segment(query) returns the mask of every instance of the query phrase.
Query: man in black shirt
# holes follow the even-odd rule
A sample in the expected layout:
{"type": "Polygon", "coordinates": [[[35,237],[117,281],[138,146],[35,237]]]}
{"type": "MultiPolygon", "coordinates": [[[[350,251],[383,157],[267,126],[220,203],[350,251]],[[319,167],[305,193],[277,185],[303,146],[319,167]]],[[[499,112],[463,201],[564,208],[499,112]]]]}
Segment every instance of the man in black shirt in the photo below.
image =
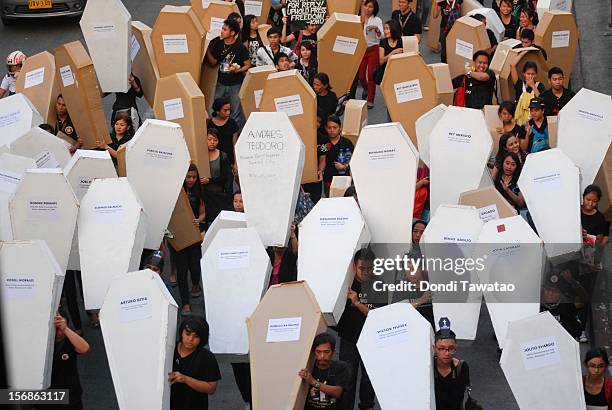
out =
{"type": "Polygon", "coordinates": [[[540,97],[546,106],[545,111],[545,116],[556,116],[563,107],[572,99],[575,94],[574,92],[568,89],[563,86],[564,78],[564,74],[561,68],[557,67],[552,67],[548,73],[548,77],[551,88],[543,92],[540,97]]]}
{"type": "Polygon", "coordinates": [[[494,72],[489,69],[490,59],[489,55],[484,51],[477,51],[473,57],[473,66],[466,69],[465,75],[461,75],[456,77],[452,80],[454,89],[460,88],[465,78],[465,107],[477,109],[481,109],[486,105],[491,105],[495,87],[496,78],[494,72]]]}
{"type": "Polygon", "coordinates": [[[413,0],[399,0],[398,2],[399,10],[395,10],[392,12],[391,19],[398,21],[402,31],[402,36],[416,36],[420,44],[422,33],[422,23],[418,16],[412,11],[410,4],[413,0]]]}
{"type": "Polygon", "coordinates": [[[229,99],[231,108],[231,117],[238,123],[239,127],[243,126],[245,121],[238,96],[245,74],[252,65],[248,51],[244,45],[239,41],[240,31],[240,25],[234,20],[225,20],[219,37],[215,38],[210,45],[206,56],[210,65],[219,67],[218,78],[215,93],[215,99],[221,98],[225,98],[229,99]]]}
{"type": "Polygon", "coordinates": [[[315,364],[311,373],[308,369],[301,369],[298,373],[299,376],[309,387],[304,410],[326,409],[329,410],[342,410],[345,408],[342,399],[347,387],[349,375],[349,370],[344,362],[332,360],[335,350],[335,339],[331,334],[325,333],[321,333],[315,337],[313,344],[313,348],[315,356],[315,364]]]}
{"type": "Polygon", "coordinates": [[[455,333],[450,328],[450,320],[444,316],[439,322],[439,330],[435,333],[434,358],[434,375],[436,406],[436,410],[462,410],[465,391],[470,384],[469,369],[467,362],[458,359],[454,357],[457,345],[455,333]]]}
{"type": "Polygon", "coordinates": [[[60,132],[71,138],[74,142],[69,151],[72,154],[82,146],[82,139],[78,137],[76,130],[68,113],[64,98],[62,94],[59,94],[56,100],[55,108],[56,112],[56,122],[54,128],[55,135],[58,135],[60,132]]]}

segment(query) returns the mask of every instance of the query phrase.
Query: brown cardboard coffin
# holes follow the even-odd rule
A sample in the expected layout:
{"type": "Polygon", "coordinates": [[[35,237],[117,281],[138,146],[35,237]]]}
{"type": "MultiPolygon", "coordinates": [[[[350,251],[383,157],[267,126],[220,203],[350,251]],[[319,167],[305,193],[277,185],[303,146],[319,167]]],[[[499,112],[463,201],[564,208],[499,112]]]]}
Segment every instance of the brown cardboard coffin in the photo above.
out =
{"type": "Polygon", "coordinates": [[[428,65],[434,76],[436,81],[436,87],[438,94],[438,104],[452,105],[453,102],[454,92],[452,81],[448,64],[442,63],[435,63],[428,65]]]}
{"type": "Polygon", "coordinates": [[[359,14],[361,4],[363,0],[327,0],[327,5],[328,15],[331,16],[335,13],[355,14],[355,15],[359,14]]]}
{"type": "Polygon", "coordinates": [[[435,52],[440,52],[441,49],[439,40],[440,32],[440,28],[441,14],[436,18],[433,17],[433,12],[434,8],[431,6],[429,14],[428,23],[429,31],[426,32],[426,45],[435,52]]]}
{"type": "Polygon", "coordinates": [[[500,219],[518,215],[517,211],[497,190],[493,185],[483,188],[464,192],[460,194],[459,201],[459,205],[473,206],[480,210],[485,207],[495,205],[500,219]]]}
{"type": "MultiPolygon", "coordinates": [[[[140,21],[132,21],[132,33],[134,37],[133,41],[138,41],[138,51],[134,57],[133,53],[132,70],[133,74],[140,79],[144,96],[150,107],[154,105],[155,92],[160,76],[155,57],[151,40],[152,29],[140,21]]],[[[133,43],[132,49],[133,51],[135,46],[133,43]]]]}
{"type": "Polygon", "coordinates": [[[202,241],[202,235],[198,227],[193,224],[193,220],[196,218],[191,207],[188,197],[185,191],[181,189],[167,229],[171,232],[173,237],[168,239],[169,244],[177,251],[180,251],[192,245],[202,241]]]}
{"type": "Polygon", "coordinates": [[[500,140],[501,134],[497,133],[496,129],[502,127],[502,122],[498,114],[499,105],[485,105],[483,109],[486,123],[489,131],[491,135],[493,142],[491,156],[493,157],[497,154],[500,140]]]}
{"type": "Polygon", "coordinates": [[[348,100],[345,108],[342,131],[342,135],[350,140],[355,146],[361,131],[361,129],[368,124],[368,114],[367,101],[363,100],[348,100]]]}
{"type": "Polygon", "coordinates": [[[206,9],[202,9],[202,1],[198,0],[192,0],[191,4],[194,9],[202,25],[207,33],[212,33],[218,36],[224,20],[226,20],[228,15],[233,12],[239,13],[238,7],[233,1],[211,0],[210,3],[206,9]]]}
{"type": "Polygon", "coordinates": [[[250,116],[251,112],[258,111],[265,84],[269,74],[277,72],[276,68],[270,64],[265,66],[253,67],[249,69],[242,84],[239,94],[242,108],[246,119],[250,116]]]}
{"type": "MultiPolygon", "coordinates": [[[[199,83],[199,87],[206,99],[206,108],[209,113],[212,109],[212,105],[214,101],[215,92],[219,68],[218,66],[211,66],[205,57],[201,67],[201,73],[199,83]]],[[[205,55],[211,42],[216,36],[208,32],[205,39],[204,51],[205,55]]]]}
{"type": "Polygon", "coordinates": [[[549,67],[559,66],[564,72],[564,84],[567,88],[570,79],[576,55],[579,39],[579,32],[576,23],[575,17],[571,12],[555,11],[545,12],[535,31],[535,43],[546,50],[549,67]]]}
{"type": "Polygon", "coordinates": [[[32,103],[40,114],[46,123],[54,124],[56,120],[55,103],[60,91],[59,81],[56,72],[55,59],[53,55],[46,51],[44,51],[35,55],[28,57],[23,64],[21,72],[16,84],[16,92],[24,94],[32,103]]]}
{"type": "Polygon", "coordinates": [[[472,64],[473,54],[480,50],[486,50],[490,48],[490,42],[486,30],[485,24],[471,17],[465,16],[456,20],[446,39],[447,55],[447,63],[449,64],[451,79],[464,73],[465,67],[465,62],[472,64]]]}
{"type": "Polygon", "coordinates": [[[499,91],[504,101],[506,100],[515,101],[515,94],[514,87],[511,76],[511,64],[515,62],[518,73],[522,73],[523,67],[527,61],[533,61],[538,66],[537,81],[543,84],[548,84],[547,80],[548,66],[546,61],[543,56],[542,51],[534,47],[528,47],[530,48],[510,49],[499,76],[499,91]]]}

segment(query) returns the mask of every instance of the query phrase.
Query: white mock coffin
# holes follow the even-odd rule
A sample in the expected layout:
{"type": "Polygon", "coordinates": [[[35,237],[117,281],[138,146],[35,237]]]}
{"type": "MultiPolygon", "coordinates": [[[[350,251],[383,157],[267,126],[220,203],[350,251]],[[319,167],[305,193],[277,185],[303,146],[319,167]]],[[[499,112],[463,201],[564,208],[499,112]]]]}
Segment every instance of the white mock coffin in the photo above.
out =
{"type": "Polygon", "coordinates": [[[126,150],[126,169],[127,177],[132,187],[141,201],[147,216],[147,231],[144,248],[149,249],[158,249],[162,241],[165,230],[169,222],[188,169],[190,161],[190,155],[180,126],[174,123],[166,121],[147,119],[138,130],[133,138],[128,142],[126,150]]]}
{"type": "Polygon", "coordinates": [[[119,406],[122,409],[147,410],[151,409],[166,410],[170,409],[170,384],[167,377],[172,370],[173,355],[176,342],[177,305],[157,272],[147,269],[114,276],[100,312],[100,320],[106,353],[119,406]]]}
{"type": "MultiPolygon", "coordinates": [[[[94,179],[112,178],[116,178],[117,174],[110,155],[107,151],[81,150],[77,150],[68,163],[64,168],[64,173],[75,194],[79,204],[94,179]]],[[[75,226],[75,234],[74,234],[68,264],[68,270],[80,270],[80,260],[78,250],[78,231],[75,226]]]]}
{"type": "Polygon", "coordinates": [[[36,390],[47,389],[50,385],[55,339],[54,317],[59,306],[65,273],[58,264],[52,252],[43,240],[33,240],[31,241],[14,241],[0,242],[0,277],[2,284],[0,291],[0,304],[2,308],[2,316],[4,344],[8,375],[8,387],[12,389],[29,389],[36,390]]]}
{"type": "Polygon", "coordinates": [[[351,170],[361,210],[372,236],[372,243],[411,243],[412,220],[417,169],[419,159],[419,155],[411,140],[399,123],[389,123],[363,127],[351,160],[351,170]]]}
{"type": "Polygon", "coordinates": [[[95,68],[102,91],[107,92],[126,92],[130,86],[128,80],[131,70],[131,16],[129,12],[120,0],[89,0],[86,4],[80,23],[81,30],[95,68]]]}
{"type": "Polygon", "coordinates": [[[0,240],[11,240],[13,236],[9,208],[9,201],[21,182],[23,176],[27,169],[35,169],[36,165],[33,159],[11,154],[6,152],[0,153],[0,240]]]}
{"type": "Polygon", "coordinates": [[[521,409],[557,410],[561,409],[582,410],[586,408],[581,374],[582,370],[579,344],[548,311],[527,318],[509,323],[506,344],[500,360],[500,365],[518,404],[521,409]]]}
{"type": "Polygon", "coordinates": [[[299,229],[300,236],[298,258],[298,280],[304,280],[308,282],[329,325],[336,325],[343,313],[347,300],[346,296],[354,277],[353,262],[353,256],[360,249],[368,244],[370,240],[370,234],[364,219],[356,202],[352,197],[321,199],[301,223],[299,229]]]}
{"type": "Polygon", "coordinates": [[[582,237],[580,211],[580,204],[581,196],[579,178],[579,170],[561,149],[556,148],[528,155],[518,181],[518,185],[523,195],[539,236],[543,239],[548,256],[555,257],[575,252],[581,249],[582,237]]]}
{"type": "Polygon", "coordinates": [[[215,236],[202,259],[202,278],[204,297],[206,304],[206,318],[210,328],[210,350],[217,355],[247,355],[249,348],[246,320],[253,312],[267,289],[270,278],[271,266],[270,259],[255,229],[251,228],[221,229],[215,236]]]}
{"type": "Polygon", "coordinates": [[[236,156],[247,225],[256,229],[265,246],[286,246],[289,238],[290,225],[293,221],[305,158],[304,145],[286,113],[282,112],[253,112],[249,118],[235,146],[236,156]]]}
{"type": "Polygon", "coordinates": [[[44,122],[43,119],[34,106],[24,94],[14,94],[14,95],[0,99],[0,146],[8,145],[21,136],[28,132],[31,128],[36,127],[44,122]]]}
{"type": "Polygon", "coordinates": [[[581,193],[588,185],[592,184],[600,168],[612,140],[612,97],[608,95],[582,88],[561,110],[558,115],[557,147],[561,149],[580,169],[581,179],[581,193]]]}
{"type": "Polygon", "coordinates": [[[145,238],[147,221],[142,206],[135,192],[126,178],[94,179],[81,202],[78,224],[80,266],[82,275],[85,309],[99,309],[102,305],[112,278],[116,275],[138,270],[145,238]]]}
{"type": "Polygon", "coordinates": [[[449,106],[444,114],[432,131],[429,139],[430,167],[431,182],[430,187],[430,209],[434,210],[443,204],[457,204],[461,193],[470,190],[479,188],[492,146],[492,140],[482,112],[479,110],[449,106]]]}
{"type": "Polygon", "coordinates": [[[539,0],[537,3],[537,13],[540,20],[544,17],[544,13],[548,11],[559,10],[559,11],[572,12],[572,6],[573,0],[539,0]]]}
{"type": "Polygon", "coordinates": [[[514,285],[514,290],[502,291],[483,291],[499,347],[503,348],[505,344],[507,327],[509,322],[536,315],[540,308],[540,296],[542,272],[544,264],[544,254],[543,243],[521,215],[486,222],[478,238],[477,255],[485,257],[484,270],[477,272],[481,284],[510,284],[514,285]]]}
{"type": "Polygon", "coordinates": [[[446,111],[447,106],[443,104],[440,104],[426,113],[419,117],[415,123],[419,155],[421,160],[428,166],[430,165],[429,148],[429,139],[435,126],[440,120],[446,111]]]}
{"type": "MultiPolygon", "coordinates": [[[[441,258],[443,260],[447,258],[453,259],[479,257],[474,246],[477,242],[483,223],[476,208],[471,206],[441,205],[435,211],[420,240],[420,248],[427,259],[441,258]]],[[[457,284],[457,290],[432,292],[433,309],[436,327],[441,317],[448,317],[453,325],[453,329],[458,339],[475,340],[482,298],[482,291],[474,291],[462,292],[462,285],[457,284]]],[[[468,281],[472,284],[478,283],[477,273],[471,269],[455,270],[444,270],[434,265],[432,269],[427,270],[430,284],[444,284],[455,283],[459,281],[468,281]]]]}
{"type": "Polygon", "coordinates": [[[210,244],[218,232],[223,229],[238,228],[247,228],[245,214],[240,212],[228,211],[222,210],[209,227],[205,233],[201,248],[202,250],[202,255],[204,255],[210,244]]]}
{"type": "Polygon", "coordinates": [[[12,223],[13,239],[18,240],[31,240],[40,239],[45,240],[53,253],[62,271],[66,270],[78,212],[78,203],[70,185],[61,169],[28,169],[24,175],[21,183],[10,202],[9,210],[12,223]]]}
{"type": "Polygon", "coordinates": [[[435,399],[432,346],[433,342],[433,331],[429,322],[409,303],[396,303],[376,309],[369,312],[357,343],[358,349],[382,409],[398,410],[408,408],[436,410],[435,399]]]}
{"type": "Polygon", "coordinates": [[[67,142],[44,130],[38,127],[34,127],[23,135],[15,140],[10,145],[10,149],[11,153],[22,156],[32,158],[35,160],[37,168],[62,168],[67,164],[71,157],[70,150],[70,146],[67,142]]]}
{"type": "Polygon", "coordinates": [[[467,16],[473,16],[477,14],[483,15],[486,19],[486,28],[491,30],[494,34],[498,42],[502,41],[505,33],[505,28],[499,16],[496,11],[490,8],[479,8],[471,11],[467,13],[467,16]]]}

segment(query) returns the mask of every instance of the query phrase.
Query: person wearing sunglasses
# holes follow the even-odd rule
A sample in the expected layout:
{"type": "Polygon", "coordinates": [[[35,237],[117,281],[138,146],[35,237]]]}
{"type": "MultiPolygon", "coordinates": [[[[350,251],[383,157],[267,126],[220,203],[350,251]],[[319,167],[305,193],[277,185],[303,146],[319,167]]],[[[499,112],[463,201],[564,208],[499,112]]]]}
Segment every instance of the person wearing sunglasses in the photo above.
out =
{"type": "Polygon", "coordinates": [[[6,59],[7,73],[3,78],[0,84],[0,98],[13,95],[16,91],[16,85],[17,79],[21,70],[23,62],[26,58],[26,55],[22,52],[17,50],[9,54],[6,59]]]}

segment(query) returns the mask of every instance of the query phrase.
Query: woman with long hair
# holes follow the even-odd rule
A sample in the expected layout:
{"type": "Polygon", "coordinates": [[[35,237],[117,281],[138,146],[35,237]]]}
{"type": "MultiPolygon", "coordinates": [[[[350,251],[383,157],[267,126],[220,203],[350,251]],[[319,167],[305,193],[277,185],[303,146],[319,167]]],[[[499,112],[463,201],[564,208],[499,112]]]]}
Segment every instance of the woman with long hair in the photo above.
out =
{"type": "Polygon", "coordinates": [[[108,151],[112,158],[114,163],[116,163],[118,152],[120,147],[131,140],[133,136],[132,118],[128,112],[120,111],[115,114],[113,125],[113,130],[110,134],[111,139],[111,143],[107,144],[104,140],[96,140],[96,145],[98,149],[108,151]]]}
{"type": "Polygon", "coordinates": [[[213,128],[217,131],[218,145],[218,149],[228,155],[231,164],[234,162],[234,147],[238,138],[239,127],[235,120],[231,118],[231,112],[232,108],[229,99],[223,98],[218,98],[213,102],[212,109],[212,116],[208,121],[207,128],[209,129],[213,128]]]}
{"type": "Polygon", "coordinates": [[[385,22],[383,29],[384,37],[379,44],[379,69],[380,74],[377,74],[377,82],[382,81],[382,73],[384,73],[388,59],[393,55],[398,54],[403,52],[402,34],[400,24],[395,20],[389,20],[385,22]]]}
{"type": "Polygon", "coordinates": [[[302,57],[299,57],[295,68],[296,68],[308,83],[312,86],[314,79],[315,75],[317,74],[318,66],[315,49],[312,43],[308,42],[301,43],[300,53],[302,57]]]}
{"type": "Polygon", "coordinates": [[[242,40],[244,45],[247,49],[252,63],[252,66],[255,67],[257,62],[257,52],[259,48],[264,46],[264,43],[259,33],[258,29],[259,25],[257,17],[253,15],[246,15],[244,18],[244,22],[242,30],[242,40]]]}
{"type": "Polygon", "coordinates": [[[368,109],[373,108],[376,91],[375,72],[378,65],[379,57],[379,43],[383,35],[384,30],[382,20],[377,15],[379,11],[379,6],[377,0],[365,0],[362,5],[361,12],[361,20],[368,47],[359,67],[359,77],[363,90],[362,95],[362,99],[367,99],[368,109]]]}
{"type": "Polygon", "coordinates": [[[520,40],[522,31],[527,28],[533,30],[535,33],[537,22],[537,16],[536,12],[532,9],[528,8],[523,8],[520,13],[519,20],[519,26],[516,33],[516,39],[520,40]]]}
{"type": "Polygon", "coordinates": [[[521,149],[520,144],[518,137],[510,133],[506,133],[501,136],[499,142],[498,151],[496,156],[494,165],[492,173],[492,177],[494,180],[501,167],[502,169],[503,158],[506,153],[512,153],[516,154],[519,160],[519,164],[522,166],[526,159],[527,154],[521,149]]]}
{"type": "Polygon", "coordinates": [[[505,152],[501,157],[501,167],[500,172],[497,172],[493,182],[495,187],[509,203],[519,210],[525,207],[525,201],[517,183],[521,172],[521,165],[518,155],[512,152],[505,152]]]}

